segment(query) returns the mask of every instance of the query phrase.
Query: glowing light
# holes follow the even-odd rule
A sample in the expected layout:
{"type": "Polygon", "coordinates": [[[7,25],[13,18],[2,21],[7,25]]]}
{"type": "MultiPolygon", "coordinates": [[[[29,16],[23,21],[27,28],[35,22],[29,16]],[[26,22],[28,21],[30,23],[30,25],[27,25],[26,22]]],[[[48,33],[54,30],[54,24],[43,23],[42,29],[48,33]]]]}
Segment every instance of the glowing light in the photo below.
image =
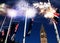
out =
{"type": "Polygon", "coordinates": [[[33,3],[33,5],[36,9],[36,6],[38,6],[37,9],[38,7],[40,11],[38,12],[44,14],[44,17],[47,18],[53,18],[54,17],[54,13],[57,11],[50,5],[49,1],[48,3],[43,2],[45,3],[42,2],[38,3],[33,3]]]}
{"type": "Polygon", "coordinates": [[[3,4],[0,4],[0,13],[2,14],[6,13],[6,7],[5,3],[1,3],[3,4]]]}
{"type": "Polygon", "coordinates": [[[54,14],[56,11],[54,8],[50,7],[48,8],[47,8],[46,12],[44,16],[44,17],[49,18],[53,18],[54,16],[54,14]]]}
{"type": "Polygon", "coordinates": [[[59,38],[59,43],[60,43],[60,39],[59,38]]]}
{"type": "Polygon", "coordinates": [[[54,16],[54,14],[50,12],[48,12],[43,16],[46,18],[53,18],[54,16]]]}
{"type": "Polygon", "coordinates": [[[38,3],[41,5],[43,5],[43,2],[38,3]]]}
{"type": "Polygon", "coordinates": [[[32,8],[28,8],[26,11],[26,14],[28,18],[36,17],[35,16],[37,12],[36,9],[32,8]]]}
{"type": "Polygon", "coordinates": [[[19,1],[18,3],[17,1],[16,8],[18,12],[18,15],[21,16],[25,16],[26,9],[30,6],[29,5],[26,1],[19,1]]]}
{"type": "Polygon", "coordinates": [[[20,1],[16,4],[16,8],[18,12],[19,16],[25,16],[26,18],[26,14],[28,18],[31,18],[35,16],[36,14],[36,9],[32,6],[30,6],[28,2],[24,1],[20,1]]]}
{"type": "Polygon", "coordinates": [[[10,17],[16,17],[17,15],[17,11],[13,9],[7,9],[7,15],[10,17]]]}
{"type": "Polygon", "coordinates": [[[54,21],[53,20],[54,27],[56,34],[57,39],[58,43],[60,43],[59,39],[59,35],[57,27],[54,21]]]}
{"type": "Polygon", "coordinates": [[[47,8],[49,7],[49,4],[48,3],[44,3],[44,7],[47,8]]]}
{"type": "Polygon", "coordinates": [[[0,4],[0,8],[1,8],[5,7],[5,3],[1,3],[3,4],[0,4]]]}
{"type": "Polygon", "coordinates": [[[41,3],[33,3],[33,5],[35,8],[39,8],[37,7],[41,8],[39,9],[44,8],[43,2],[39,2],[41,3]]]}
{"type": "Polygon", "coordinates": [[[39,7],[39,3],[33,3],[33,5],[36,9],[37,8],[39,7]]]}
{"type": "Polygon", "coordinates": [[[24,1],[19,1],[16,5],[16,9],[21,10],[26,10],[29,6],[28,2],[24,1]]]}

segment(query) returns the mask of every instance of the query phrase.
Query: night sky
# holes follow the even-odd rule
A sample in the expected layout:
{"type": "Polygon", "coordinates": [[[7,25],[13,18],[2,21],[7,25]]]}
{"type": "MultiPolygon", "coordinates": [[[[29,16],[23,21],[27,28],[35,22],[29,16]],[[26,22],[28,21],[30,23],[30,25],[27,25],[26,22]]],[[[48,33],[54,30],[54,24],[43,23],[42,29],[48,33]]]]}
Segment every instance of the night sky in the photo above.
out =
{"type": "MultiPolygon", "coordinates": [[[[40,30],[42,23],[44,27],[44,31],[45,30],[47,35],[48,43],[57,43],[56,35],[55,32],[53,24],[48,24],[50,23],[49,19],[47,19],[39,15],[38,15],[34,18],[33,27],[32,25],[32,30],[30,31],[32,31],[29,37],[28,35],[26,38],[26,43],[40,43],[40,30]]],[[[20,17],[22,18],[17,17],[19,18],[15,18],[14,17],[13,22],[18,22],[19,24],[19,26],[15,37],[15,41],[21,43],[22,43],[23,39],[23,35],[24,27],[24,18],[20,17]]],[[[8,4],[12,6],[16,3],[17,0],[16,1],[14,0],[0,0],[0,3],[4,3],[8,4]]],[[[56,6],[55,7],[60,9],[60,0],[50,0],[52,5],[56,6]]],[[[38,2],[42,0],[25,0],[27,1],[31,4],[34,2],[38,2]]],[[[59,33],[60,36],[60,19],[59,17],[59,21],[57,25],[57,26],[59,33]]],[[[7,17],[8,19],[7,18],[6,22],[4,26],[7,25],[8,26],[10,20],[11,19],[7,17]]],[[[0,21],[2,22],[5,16],[1,16],[0,14],[0,21]]],[[[28,19],[27,28],[28,30],[29,21],[28,19]]],[[[1,24],[0,23],[0,25],[1,25],[1,24]]],[[[3,26],[3,28],[4,28],[4,27],[3,26]]],[[[5,28],[6,28],[6,27],[5,26],[5,28]]]]}

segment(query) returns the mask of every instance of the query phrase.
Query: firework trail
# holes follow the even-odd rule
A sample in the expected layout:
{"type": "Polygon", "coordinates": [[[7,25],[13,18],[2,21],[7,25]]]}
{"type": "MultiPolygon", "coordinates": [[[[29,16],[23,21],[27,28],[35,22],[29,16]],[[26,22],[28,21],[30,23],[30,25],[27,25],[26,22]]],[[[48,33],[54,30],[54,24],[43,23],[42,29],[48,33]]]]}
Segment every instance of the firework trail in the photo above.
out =
{"type": "Polygon", "coordinates": [[[2,29],[6,19],[6,15],[3,21],[2,25],[0,29],[1,29],[0,32],[2,29]]]}
{"type": "Polygon", "coordinates": [[[12,22],[12,17],[10,21],[10,22],[7,33],[6,38],[4,43],[7,43],[8,36],[10,31],[11,24],[12,22]]]}
{"type": "Polygon", "coordinates": [[[5,41],[4,43],[7,43],[7,41],[9,34],[11,26],[12,20],[13,18],[17,16],[17,11],[16,10],[11,8],[12,9],[7,9],[7,14],[10,18],[11,16],[11,18],[8,29],[5,41]]]}
{"type": "Polygon", "coordinates": [[[30,18],[32,18],[36,16],[37,10],[32,6],[30,6],[30,4],[24,0],[19,1],[16,5],[16,8],[18,11],[19,16],[24,16],[25,18],[24,30],[23,39],[23,43],[25,43],[26,37],[26,29],[27,25],[26,27],[27,23],[27,19],[30,18]]]}
{"type": "Polygon", "coordinates": [[[60,39],[59,42],[60,43],[60,39]]]}
{"type": "Polygon", "coordinates": [[[27,21],[27,16],[26,14],[25,23],[24,28],[24,32],[23,43],[25,43],[26,33],[27,21]]]}
{"type": "Polygon", "coordinates": [[[59,36],[58,32],[57,27],[54,21],[53,20],[54,27],[56,34],[57,39],[58,43],[60,43],[59,40],[59,36]]]}

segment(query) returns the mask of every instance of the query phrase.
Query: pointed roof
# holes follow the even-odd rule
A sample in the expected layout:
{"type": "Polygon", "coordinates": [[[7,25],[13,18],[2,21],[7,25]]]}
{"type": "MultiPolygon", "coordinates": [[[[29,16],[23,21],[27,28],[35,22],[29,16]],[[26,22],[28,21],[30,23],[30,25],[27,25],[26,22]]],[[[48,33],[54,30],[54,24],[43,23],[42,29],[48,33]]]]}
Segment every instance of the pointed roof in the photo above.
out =
{"type": "Polygon", "coordinates": [[[40,29],[41,34],[43,32],[45,32],[43,24],[41,26],[41,31],[40,29]]]}
{"type": "Polygon", "coordinates": [[[42,38],[46,37],[44,38],[48,37],[46,36],[46,32],[45,32],[43,24],[42,23],[40,33],[40,37],[42,38]]]}

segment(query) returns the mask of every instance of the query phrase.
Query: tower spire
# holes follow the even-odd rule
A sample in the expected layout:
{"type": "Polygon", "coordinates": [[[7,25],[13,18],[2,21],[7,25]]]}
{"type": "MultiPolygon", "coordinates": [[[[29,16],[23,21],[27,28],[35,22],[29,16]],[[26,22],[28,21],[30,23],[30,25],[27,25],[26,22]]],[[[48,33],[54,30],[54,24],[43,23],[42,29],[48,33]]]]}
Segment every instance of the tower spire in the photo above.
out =
{"type": "Polygon", "coordinates": [[[42,23],[40,33],[40,37],[41,43],[47,43],[47,39],[46,32],[45,32],[43,24],[42,23]]]}

